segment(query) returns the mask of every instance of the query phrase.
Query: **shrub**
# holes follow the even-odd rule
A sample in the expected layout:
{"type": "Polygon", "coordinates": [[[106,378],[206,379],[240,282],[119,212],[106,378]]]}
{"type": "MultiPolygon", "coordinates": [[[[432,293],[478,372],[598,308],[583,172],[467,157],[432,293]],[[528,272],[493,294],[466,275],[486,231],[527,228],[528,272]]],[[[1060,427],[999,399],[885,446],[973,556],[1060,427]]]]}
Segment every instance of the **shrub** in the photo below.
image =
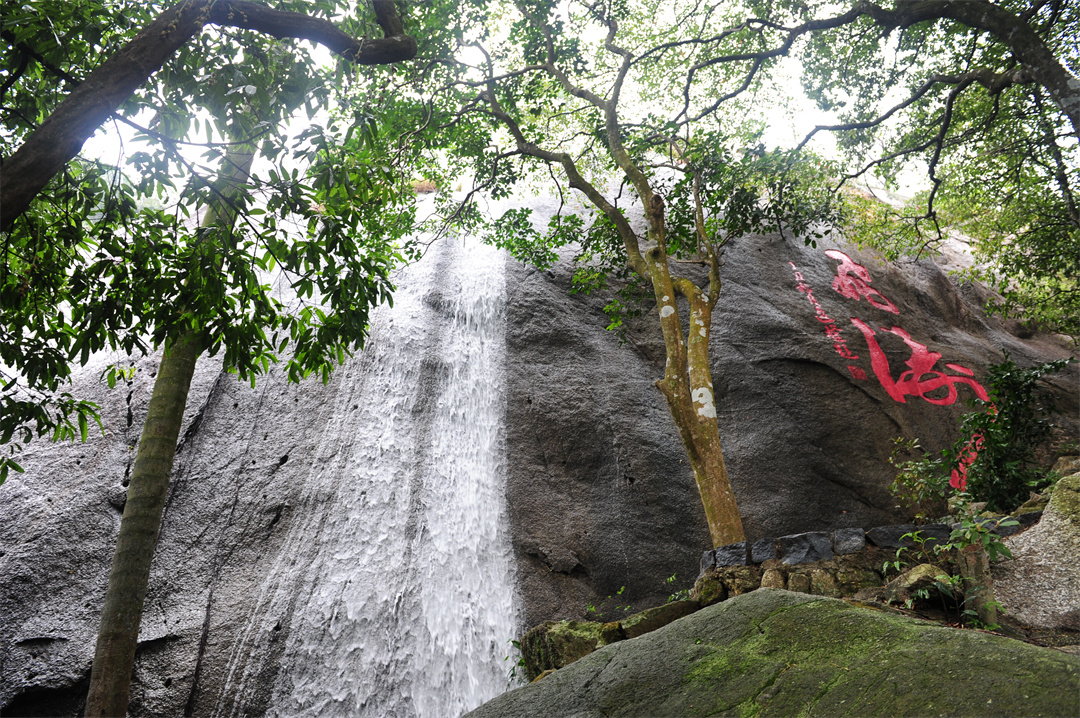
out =
{"type": "Polygon", "coordinates": [[[1050,481],[1046,472],[1035,464],[1036,450],[1050,437],[1052,426],[1050,418],[1055,409],[1051,394],[1039,386],[1043,377],[1064,368],[1071,360],[1057,360],[1021,370],[1005,352],[1005,362],[990,366],[985,379],[990,401],[972,400],[970,405],[977,410],[963,414],[960,420],[960,438],[952,448],[941,451],[936,456],[926,453],[920,459],[899,461],[897,455],[921,449],[917,440],[895,439],[896,446],[890,460],[899,473],[889,489],[918,520],[927,520],[943,503],[951,488],[969,493],[971,501],[987,503],[987,509],[1004,513],[1025,501],[1030,491],[1040,488],[1050,481]],[[958,472],[964,476],[958,481],[958,472]]]}

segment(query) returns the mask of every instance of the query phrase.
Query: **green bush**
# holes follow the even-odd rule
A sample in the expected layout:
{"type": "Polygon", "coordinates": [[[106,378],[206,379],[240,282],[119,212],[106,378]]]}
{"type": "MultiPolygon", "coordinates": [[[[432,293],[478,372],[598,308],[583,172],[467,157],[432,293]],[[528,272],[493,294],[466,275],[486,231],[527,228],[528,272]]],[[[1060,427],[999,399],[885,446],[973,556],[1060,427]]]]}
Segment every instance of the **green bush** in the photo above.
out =
{"type": "Polygon", "coordinates": [[[969,454],[971,445],[978,445],[978,455],[966,468],[966,486],[958,486],[954,476],[951,488],[967,492],[973,502],[987,502],[987,509],[1003,513],[1011,510],[1028,498],[1029,492],[1040,488],[1049,482],[1046,472],[1035,464],[1036,451],[1051,435],[1052,424],[1050,418],[1055,409],[1051,394],[1039,386],[1043,377],[1064,368],[1072,359],[1052,361],[1022,370],[1005,352],[1005,362],[990,366],[985,381],[990,401],[972,400],[974,411],[966,413],[960,418],[960,437],[954,446],[933,456],[927,452],[921,459],[898,461],[898,455],[920,449],[918,441],[898,438],[890,461],[898,469],[898,476],[889,489],[918,520],[927,520],[933,511],[942,505],[950,490],[950,478],[960,465],[961,458],[969,454]]]}
{"type": "Polygon", "coordinates": [[[1047,472],[1035,464],[1036,451],[1051,435],[1052,424],[1050,419],[1055,409],[1052,395],[1039,386],[1043,376],[1062,370],[1072,360],[1057,360],[1021,370],[1006,354],[1004,362],[990,367],[986,378],[990,402],[976,400],[972,403],[982,410],[965,414],[961,420],[962,437],[981,435],[983,439],[978,455],[967,471],[967,489],[975,501],[986,501],[988,510],[1007,512],[1028,499],[1029,492],[1048,484],[1047,472]]]}

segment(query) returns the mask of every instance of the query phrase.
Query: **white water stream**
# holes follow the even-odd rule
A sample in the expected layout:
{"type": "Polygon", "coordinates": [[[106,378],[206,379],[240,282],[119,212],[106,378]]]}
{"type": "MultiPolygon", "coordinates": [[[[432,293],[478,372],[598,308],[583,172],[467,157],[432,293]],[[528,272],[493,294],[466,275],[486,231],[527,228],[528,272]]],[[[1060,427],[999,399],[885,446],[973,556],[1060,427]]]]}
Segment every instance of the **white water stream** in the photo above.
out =
{"type": "Polygon", "coordinates": [[[306,478],[303,496],[279,559],[259,590],[258,604],[232,653],[225,688],[214,715],[343,716],[454,718],[505,691],[509,639],[516,634],[514,576],[504,504],[503,368],[505,295],[502,253],[473,241],[441,241],[428,255],[396,277],[395,305],[375,311],[368,346],[334,376],[336,404],[306,478]],[[258,687],[273,684],[270,697],[258,687]]]}

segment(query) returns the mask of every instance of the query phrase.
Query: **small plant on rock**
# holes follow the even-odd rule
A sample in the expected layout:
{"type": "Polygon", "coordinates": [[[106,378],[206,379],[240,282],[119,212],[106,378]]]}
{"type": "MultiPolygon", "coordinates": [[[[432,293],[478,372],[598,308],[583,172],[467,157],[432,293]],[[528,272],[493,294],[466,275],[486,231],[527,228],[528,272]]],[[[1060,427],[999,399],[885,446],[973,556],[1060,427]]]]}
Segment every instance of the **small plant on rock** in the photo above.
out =
{"type": "MultiPolygon", "coordinates": [[[[677,601],[686,600],[689,598],[689,589],[684,588],[676,590],[668,596],[667,603],[672,603],[677,601]]],[[[665,581],[669,589],[674,589],[677,579],[677,574],[674,573],[669,577],[665,581]]]]}
{"type": "Polygon", "coordinates": [[[625,614],[632,608],[629,604],[623,605],[617,605],[618,600],[626,590],[626,586],[622,586],[614,595],[610,595],[597,604],[590,603],[586,607],[586,613],[592,618],[601,622],[608,611],[608,603],[614,599],[617,604],[613,606],[613,610],[620,611],[625,614]]]}
{"type": "Polygon", "coordinates": [[[515,639],[509,639],[508,641],[511,645],[511,653],[504,657],[504,662],[510,662],[510,667],[507,673],[507,686],[521,685],[527,683],[527,677],[525,667],[525,660],[521,650],[521,645],[519,641],[515,639]]]}

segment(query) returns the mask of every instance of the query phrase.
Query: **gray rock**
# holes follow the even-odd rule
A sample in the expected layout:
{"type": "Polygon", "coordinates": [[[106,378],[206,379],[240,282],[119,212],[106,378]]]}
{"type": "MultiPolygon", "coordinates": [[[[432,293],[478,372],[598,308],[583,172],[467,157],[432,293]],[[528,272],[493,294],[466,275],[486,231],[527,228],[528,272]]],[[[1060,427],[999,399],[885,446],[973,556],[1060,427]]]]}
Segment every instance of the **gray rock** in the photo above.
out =
{"type": "Polygon", "coordinates": [[[1037,626],[1080,630],[1080,559],[1080,487],[1080,473],[1062,479],[1057,483],[1051,499],[1038,524],[1020,534],[1004,539],[1013,554],[1013,560],[996,562],[991,567],[996,598],[1010,615],[1023,622],[1037,626]]]}
{"type": "Polygon", "coordinates": [[[1015,517],[1021,528],[1027,528],[1039,522],[1044,511],[1028,511],[1019,514],[1015,517]]]}
{"type": "Polygon", "coordinates": [[[997,516],[990,520],[994,522],[992,529],[993,532],[1002,537],[1012,536],[1022,531],[1023,527],[1015,518],[1008,516],[997,516]]]}
{"type": "Polygon", "coordinates": [[[716,566],[716,555],[714,550],[708,550],[703,553],[700,564],[699,576],[704,574],[708,569],[716,566]]]}
{"type": "Polygon", "coordinates": [[[760,564],[767,560],[775,559],[777,556],[776,539],[771,537],[757,540],[751,545],[751,561],[755,564],[760,564]]]}
{"type": "Polygon", "coordinates": [[[952,530],[949,525],[940,523],[925,524],[914,527],[920,533],[925,549],[931,549],[936,545],[943,545],[948,543],[952,530]]]}
{"type": "Polygon", "coordinates": [[[842,529],[838,529],[832,533],[832,545],[834,553],[839,554],[851,554],[863,550],[866,546],[866,538],[865,531],[861,528],[846,528],[842,529]]]}
{"type": "Polygon", "coordinates": [[[778,541],[780,556],[783,563],[788,565],[809,563],[828,560],[834,557],[828,534],[823,532],[808,532],[804,533],[780,537],[778,541]]]}
{"type": "Polygon", "coordinates": [[[750,563],[748,553],[749,547],[747,542],[738,542],[716,548],[714,552],[715,556],[715,565],[719,567],[746,565],[750,563]]]}
{"type": "MultiPolygon", "coordinates": [[[[212,358],[199,363],[151,579],[131,703],[131,716],[182,715],[190,696],[195,715],[209,714],[219,702],[258,716],[284,681],[298,680],[281,663],[297,624],[316,619],[302,607],[309,596],[338,595],[339,586],[322,584],[310,565],[340,552],[352,570],[367,569],[383,547],[381,534],[364,522],[373,497],[353,495],[346,479],[315,488],[318,475],[377,462],[380,450],[412,452],[417,463],[431,462],[430,444],[328,447],[326,436],[348,422],[375,360],[371,343],[324,385],[314,380],[290,387],[276,370],[251,389],[222,374],[212,358]],[[357,522],[358,532],[346,546],[290,542],[294,531],[329,520],[357,522]],[[288,579],[269,604],[260,598],[269,573],[289,570],[288,579]],[[246,675],[243,695],[229,686],[229,675],[246,675]]],[[[836,262],[798,239],[771,235],[729,242],[721,271],[725,287],[713,316],[712,368],[725,457],[749,539],[848,526],[875,526],[902,520],[887,489],[895,474],[887,459],[896,434],[922,437],[927,450],[943,449],[957,439],[956,419],[971,391],[960,385],[958,403],[943,408],[909,395],[905,404],[891,400],[874,376],[863,336],[846,318],[859,316],[875,326],[898,324],[949,361],[973,368],[977,376],[1006,349],[1023,366],[1070,355],[1068,346],[1047,335],[1020,340],[979,309],[988,295],[978,286],[964,291],[930,260],[883,266],[868,252],[844,250],[871,271],[874,287],[899,306],[895,316],[831,290],[836,262]],[[858,359],[840,358],[805,294],[796,289],[793,263],[858,359]]],[[[667,600],[671,573],[688,580],[698,569],[700,552],[711,543],[691,471],[666,405],[653,382],[663,374],[664,350],[652,313],[628,323],[625,345],[607,327],[605,293],[569,295],[572,270],[566,261],[542,273],[506,260],[505,444],[508,517],[524,626],[575,616],[627,586],[619,601],[639,611],[667,600]]],[[[119,519],[117,486],[130,466],[156,367],[154,358],[138,359],[134,380],[109,392],[97,379],[106,364],[126,358],[101,354],[77,377],[71,393],[100,403],[106,432],[81,445],[33,442],[19,461],[28,470],[0,486],[0,703],[6,715],[21,695],[58,706],[82,695],[119,519]]],[[[455,317],[436,291],[422,305],[433,319],[414,347],[424,363],[414,377],[421,397],[411,408],[420,424],[431,415],[449,369],[438,353],[440,333],[455,317]]],[[[897,373],[911,353],[898,336],[880,330],[876,337],[897,373]]],[[[1079,371],[1076,364],[1048,379],[1069,407],[1079,371]]],[[[554,205],[545,199],[531,204],[550,216],[554,205]]],[[[421,537],[426,527],[413,520],[408,536],[421,537]]],[[[1075,412],[1061,422],[1075,434],[1075,412]]]]}
{"type": "Polygon", "coordinates": [[[700,610],[637,639],[610,644],[530,685],[506,693],[466,715],[472,718],[540,718],[548,716],[649,716],[660,718],[696,715],[807,715],[866,718],[944,714],[976,718],[987,714],[1069,716],[1080,714],[1080,692],[1075,690],[1080,672],[1080,658],[987,633],[952,629],[901,616],[857,607],[842,601],[770,589],[761,589],[700,610]]]}
{"type": "MultiPolygon", "coordinates": [[[[978,376],[1007,349],[1017,362],[1034,363],[1071,354],[1065,343],[1042,334],[1019,340],[997,318],[987,318],[980,308],[987,296],[980,287],[962,288],[930,261],[882,266],[869,252],[843,249],[871,272],[874,287],[898,306],[899,314],[890,314],[832,290],[837,262],[799,240],[771,236],[727,244],[721,273],[725,288],[714,313],[711,350],[714,388],[725,458],[749,540],[848,526],[879,526],[903,521],[887,488],[896,473],[887,461],[893,436],[919,436],[928,450],[944,449],[958,439],[956,420],[973,391],[959,384],[956,404],[941,407],[910,395],[904,404],[890,399],[871,369],[866,341],[848,317],[859,317],[876,327],[899,325],[948,361],[972,368],[978,376]],[[798,290],[792,263],[857,359],[839,357],[805,293],[798,290]]],[[[664,401],[652,383],[663,374],[664,346],[649,306],[642,317],[626,323],[626,344],[603,328],[610,322],[602,312],[611,295],[570,295],[571,267],[561,262],[546,273],[510,264],[507,454],[510,458],[508,496],[527,625],[553,618],[583,617],[580,607],[625,585],[635,609],[663,599],[664,578],[698,573],[701,551],[711,545],[691,474],[664,401]],[[528,548],[531,543],[568,546],[581,561],[581,570],[555,576],[528,548]]],[[[879,330],[876,337],[897,375],[912,352],[898,336],[879,330]]],[[[1079,371],[1076,365],[1050,378],[1066,405],[1079,371]]]]}
{"type": "Polygon", "coordinates": [[[1068,476],[1080,471],[1080,456],[1063,456],[1059,457],[1051,468],[1051,472],[1063,477],[1068,476]]]}
{"type": "Polygon", "coordinates": [[[877,547],[889,549],[897,549],[903,547],[907,547],[911,545],[910,539],[901,538],[906,534],[912,533],[917,528],[911,524],[903,524],[901,525],[895,525],[881,526],[870,529],[866,532],[866,536],[870,543],[877,547]]]}

